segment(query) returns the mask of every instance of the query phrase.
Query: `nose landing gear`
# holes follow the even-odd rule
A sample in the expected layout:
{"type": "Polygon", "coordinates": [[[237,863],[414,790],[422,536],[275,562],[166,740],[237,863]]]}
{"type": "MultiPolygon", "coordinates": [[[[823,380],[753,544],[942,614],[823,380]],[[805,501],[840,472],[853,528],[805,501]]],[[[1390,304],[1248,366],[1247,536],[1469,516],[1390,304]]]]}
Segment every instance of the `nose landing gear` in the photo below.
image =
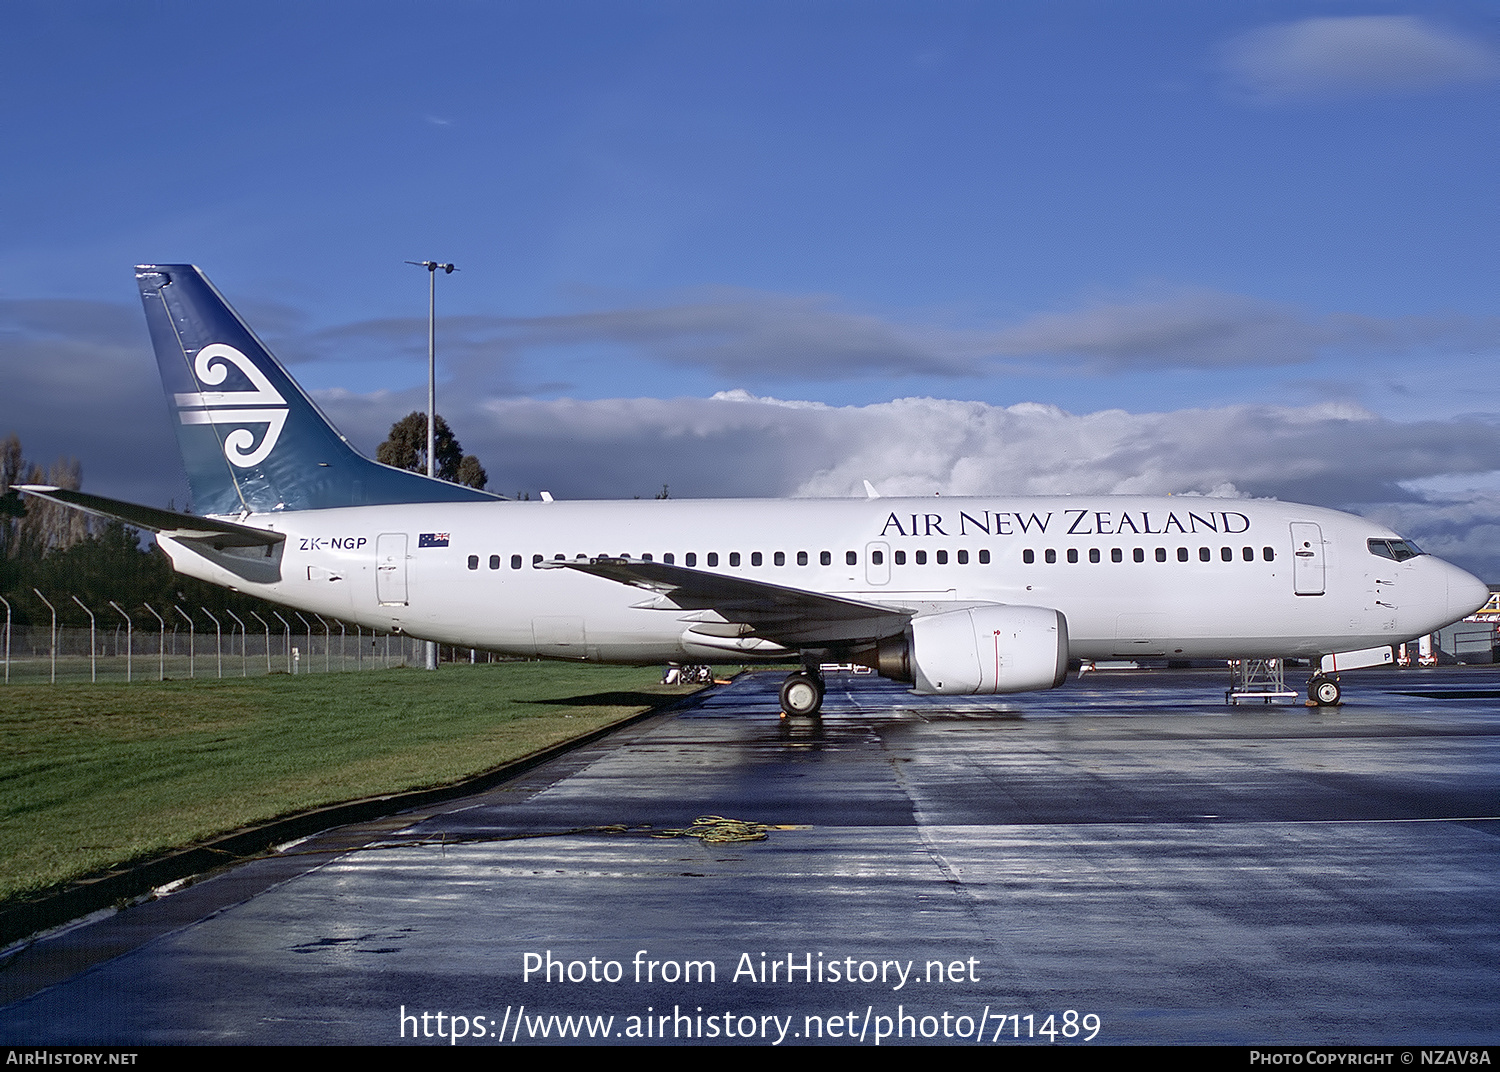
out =
{"type": "Polygon", "coordinates": [[[1337,678],[1319,673],[1311,677],[1308,684],[1308,699],[1309,705],[1322,706],[1336,706],[1340,704],[1342,692],[1340,683],[1337,678]]]}
{"type": "Polygon", "coordinates": [[[806,669],[790,674],[780,688],[780,703],[783,717],[815,717],[819,714],[825,693],[825,685],[821,676],[806,669]]]}

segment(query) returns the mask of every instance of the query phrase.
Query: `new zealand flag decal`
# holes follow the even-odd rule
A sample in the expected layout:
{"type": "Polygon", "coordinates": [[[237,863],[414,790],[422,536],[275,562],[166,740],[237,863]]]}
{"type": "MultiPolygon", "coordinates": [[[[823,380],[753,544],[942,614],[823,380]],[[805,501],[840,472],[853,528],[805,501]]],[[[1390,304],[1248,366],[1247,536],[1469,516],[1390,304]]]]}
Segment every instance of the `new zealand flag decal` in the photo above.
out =
{"type": "Polygon", "coordinates": [[[445,548],[449,546],[449,533],[419,533],[418,548],[432,548],[441,547],[445,548]]]}

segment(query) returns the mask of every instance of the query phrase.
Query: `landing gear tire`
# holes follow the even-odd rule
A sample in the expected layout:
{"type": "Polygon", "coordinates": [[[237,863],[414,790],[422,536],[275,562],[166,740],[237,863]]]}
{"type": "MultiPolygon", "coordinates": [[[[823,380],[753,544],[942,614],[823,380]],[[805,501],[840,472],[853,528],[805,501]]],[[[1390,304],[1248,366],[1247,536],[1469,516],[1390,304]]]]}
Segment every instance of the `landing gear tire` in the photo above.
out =
{"type": "Polygon", "coordinates": [[[788,675],[780,689],[780,704],[783,715],[795,717],[815,717],[819,713],[824,695],[824,686],[819,678],[807,672],[799,672],[788,675]]]}
{"type": "Polygon", "coordinates": [[[1309,698],[1318,706],[1336,706],[1340,704],[1342,692],[1340,683],[1337,679],[1321,675],[1315,675],[1309,682],[1309,698]]]}

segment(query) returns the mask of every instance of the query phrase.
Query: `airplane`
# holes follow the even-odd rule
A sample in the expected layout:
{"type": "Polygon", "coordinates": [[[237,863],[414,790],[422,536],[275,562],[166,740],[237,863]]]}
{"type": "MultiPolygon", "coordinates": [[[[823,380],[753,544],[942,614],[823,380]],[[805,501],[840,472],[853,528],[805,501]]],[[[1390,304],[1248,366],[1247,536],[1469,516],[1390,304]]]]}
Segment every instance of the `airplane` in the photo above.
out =
{"type": "Polygon", "coordinates": [[[998,695],[1057,687],[1075,660],[1307,658],[1319,664],[1309,683],[1310,704],[1341,702],[1340,670],[1391,663],[1391,645],[1435,631],[1486,604],[1487,585],[1371,520],[1332,510],[1277,501],[1181,496],[882,498],[868,485],[865,499],[516,501],[372,462],[351,446],[195,265],[138,266],[139,291],[198,515],[169,511],[48,486],[22,486],[24,492],[151,531],[178,572],[295,608],[436,642],[518,656],[634,665],[764,661],[801,663],[780,686],[783,715],[818,716],[826,687],[819,668],[826,662],[861,664],[922,694],[998,695]]]}

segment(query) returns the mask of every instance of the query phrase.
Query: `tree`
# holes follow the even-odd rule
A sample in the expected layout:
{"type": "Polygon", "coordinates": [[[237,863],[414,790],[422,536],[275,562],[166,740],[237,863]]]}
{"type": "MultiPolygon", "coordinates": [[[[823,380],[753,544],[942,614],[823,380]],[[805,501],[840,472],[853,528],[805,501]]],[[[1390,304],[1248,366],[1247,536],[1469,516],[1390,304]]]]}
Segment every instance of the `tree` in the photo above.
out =
{"type": "Polygon", "coordinates": [[[37,500],[24,501],[12,486],[19,484],[43,484],[74,490],[81,488],[81,466],[76,459],[59,458],[47,471],[24,458],[19,437],[12,432],[0,445],[0,560],[21,559],[35,562],[51,551],[65,549],[89,537],[94,527],[89,516],[61,505],[37,500]]]}
{"type": "MultiPolygon", "coordinates": [[[[427,419],[424,413],[414,412],[392,425],[389,436],[377,449],[377,459],[380,463],[415,472],[427,473],[427,419]]],[[[483,490],[487,482],[487,474],[475,455],[464,455],[462,447],[441,415],[436,415],[434,430],[435,469],[437,478],[483,490]]]]}
{"type": "Polygon", "coordinates": [[[483,489],[487,483],[487,474],[475,455],[465,455],[459,465],[457,479],[458,483],[477,489],[483,489]]]}

